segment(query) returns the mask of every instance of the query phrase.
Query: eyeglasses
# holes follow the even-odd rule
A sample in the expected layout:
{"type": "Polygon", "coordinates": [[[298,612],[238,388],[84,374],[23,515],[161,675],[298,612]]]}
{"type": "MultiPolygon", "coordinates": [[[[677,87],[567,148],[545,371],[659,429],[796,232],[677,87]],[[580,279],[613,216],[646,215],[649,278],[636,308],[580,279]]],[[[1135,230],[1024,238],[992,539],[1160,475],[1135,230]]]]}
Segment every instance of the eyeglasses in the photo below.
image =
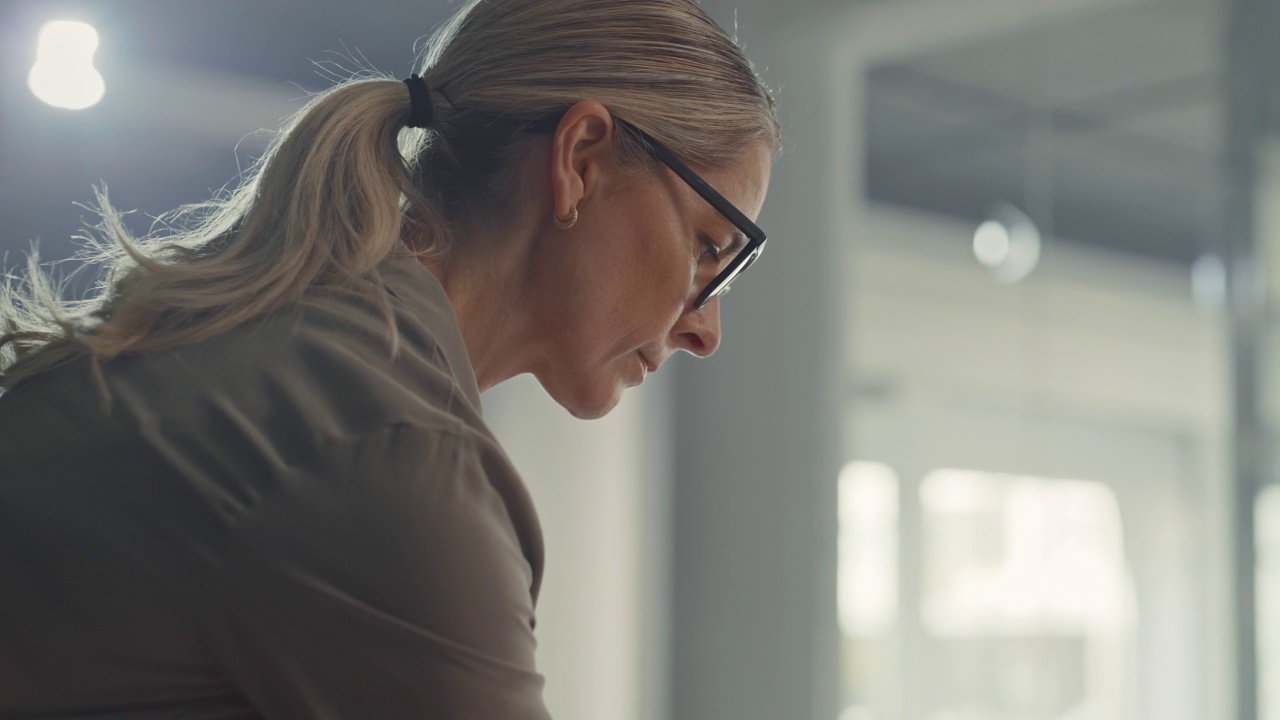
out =
{"type": "Polygon", "coordinates": [[[664,146],[642,130],[628,123],[617,121],[639,135],[651,148],[655,156],[691,187],[698,194],[735,226],[746,238],[746,243],[728,264],[695,299],[693,307],[699,310],[713,299],[727,292],[733,282],[755,262],[763,252],[767,237],[763,230],[759,227],[664,146]]]}

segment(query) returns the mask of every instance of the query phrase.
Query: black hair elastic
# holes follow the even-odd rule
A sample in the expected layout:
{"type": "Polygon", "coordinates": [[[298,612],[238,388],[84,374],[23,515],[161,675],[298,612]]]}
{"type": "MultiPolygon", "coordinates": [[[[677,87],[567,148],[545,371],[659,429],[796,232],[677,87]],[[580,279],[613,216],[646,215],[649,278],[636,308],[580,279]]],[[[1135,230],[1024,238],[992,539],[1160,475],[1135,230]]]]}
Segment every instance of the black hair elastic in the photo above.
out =
{"type": "Polygon", "coordinates": [[[409,89],[411,104],[411,111],[407,126],[411,128],[427,128],[433,120],[434,111],[430,96],[430,89],[425,80],[417,74],[413,74],[403,81],[409,89]]]}

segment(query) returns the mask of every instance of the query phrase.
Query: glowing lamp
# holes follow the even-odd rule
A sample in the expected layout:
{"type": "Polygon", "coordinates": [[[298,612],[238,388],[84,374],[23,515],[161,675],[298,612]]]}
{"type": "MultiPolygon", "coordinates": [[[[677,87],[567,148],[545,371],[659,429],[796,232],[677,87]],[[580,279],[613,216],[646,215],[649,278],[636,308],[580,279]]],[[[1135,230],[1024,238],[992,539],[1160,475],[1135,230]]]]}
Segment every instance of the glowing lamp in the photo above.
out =
{"type": "Polygon", "coordinates": [[[28,85],[37,98],[52,106],[73,110],[85,109],[97,103],[104,96],[105,86],[104,79],[93,65],[93,56],[99,44],[98,32],[86,23],[70,21],[57,21],[46,24],[40,32],[36,60],[28,76],[28,85]]]}

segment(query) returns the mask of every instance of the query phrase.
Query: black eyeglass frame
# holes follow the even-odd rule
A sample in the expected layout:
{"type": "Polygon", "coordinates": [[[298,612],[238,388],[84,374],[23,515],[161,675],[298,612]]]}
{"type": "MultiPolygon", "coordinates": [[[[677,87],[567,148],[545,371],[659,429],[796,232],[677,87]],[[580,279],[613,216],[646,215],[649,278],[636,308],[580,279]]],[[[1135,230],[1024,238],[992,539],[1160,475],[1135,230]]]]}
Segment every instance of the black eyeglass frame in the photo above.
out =
{"type": "Polygon", "coordinates": [[[747,244],[731,259],[729,263],[696,298],[693,305],[695,310],[703,307],[713,299],[727,292],[731,284],[762,255],[767,239],[765,232],[663,145],[642,130],[628,123],[617,121],[640,136],[650,148],[654,155],[747,237],[747,244]]]}

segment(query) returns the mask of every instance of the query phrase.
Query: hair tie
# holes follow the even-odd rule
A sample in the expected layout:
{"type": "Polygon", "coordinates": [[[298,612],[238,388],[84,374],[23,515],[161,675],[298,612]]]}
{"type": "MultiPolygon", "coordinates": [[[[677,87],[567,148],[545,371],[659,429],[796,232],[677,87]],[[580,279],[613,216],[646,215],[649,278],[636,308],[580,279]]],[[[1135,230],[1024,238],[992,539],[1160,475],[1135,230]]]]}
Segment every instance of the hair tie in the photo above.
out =
{"type": "Polygon", "coordinates": [[[434,111],[430,96],[430,89],[426,81],[417,74],[413,74],[403,81],[407,86],[410,94],[411,105],[410,116],[406,127],[412,128],[428,128],[433,119],[434,111]]]}

